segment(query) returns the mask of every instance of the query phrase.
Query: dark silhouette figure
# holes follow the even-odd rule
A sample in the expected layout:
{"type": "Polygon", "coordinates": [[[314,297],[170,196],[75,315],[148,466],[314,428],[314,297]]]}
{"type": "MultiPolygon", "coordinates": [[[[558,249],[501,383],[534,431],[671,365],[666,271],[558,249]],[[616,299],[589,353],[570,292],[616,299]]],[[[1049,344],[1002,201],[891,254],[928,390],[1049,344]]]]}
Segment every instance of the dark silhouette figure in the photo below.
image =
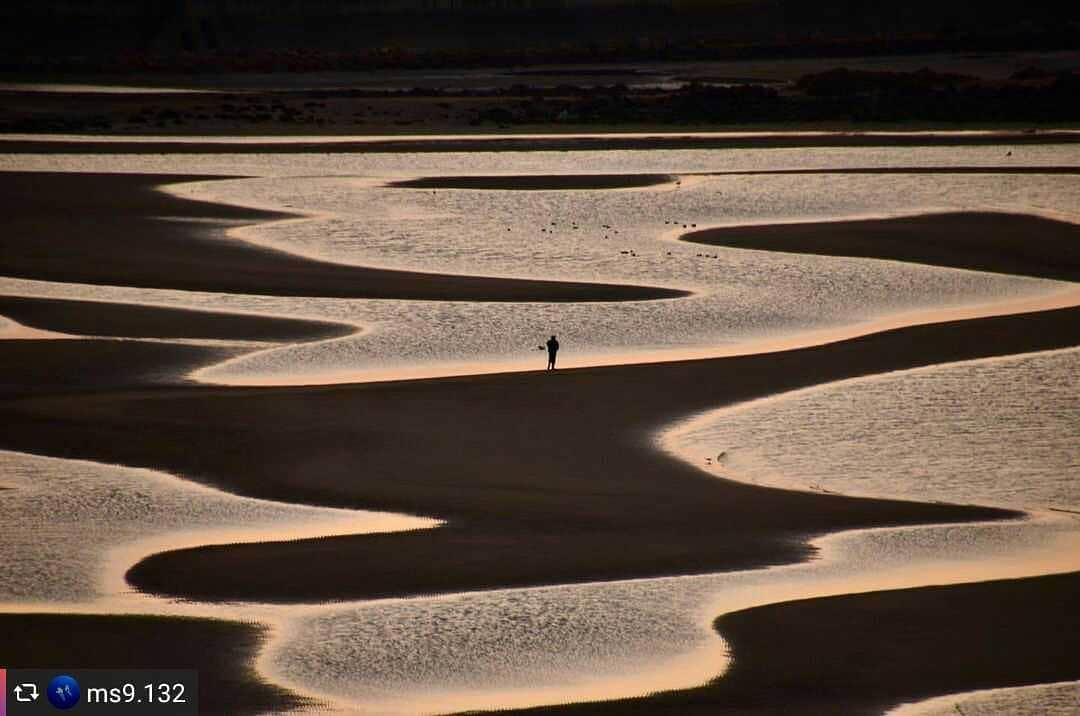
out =
{"type": "Polygon", "coordinates": [[[559,344],[555,335],[552,335],[546,343],[548,355],[548,363],[547,370],[554,370],[556,366],[556,358],[559,348],[559,344]]]}

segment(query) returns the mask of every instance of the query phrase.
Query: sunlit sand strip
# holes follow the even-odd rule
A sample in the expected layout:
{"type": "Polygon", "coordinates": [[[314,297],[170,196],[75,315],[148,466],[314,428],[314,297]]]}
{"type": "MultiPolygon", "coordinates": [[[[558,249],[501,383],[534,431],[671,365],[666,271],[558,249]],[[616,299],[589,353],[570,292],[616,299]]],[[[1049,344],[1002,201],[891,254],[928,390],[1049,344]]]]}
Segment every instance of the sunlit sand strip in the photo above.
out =
{"type": "MultiPolygon", "coordinates": [[[[883,381],[912,379],[919,376],[939,374],[948,368],[1006,365],[1021,359],[1070,355],[1080,355],[1080,346],[959,361],[954,363],[936,363],[925,366],[860,376],[776,393],[693,415],[675,423],[659,435],[655,441],[660,449],[698,468],[705,464],[709,474],[720,478],[740,480],[740,474],[756,468],[731,468],[728,455],[713,457],[717,450],[727,452],[738,445],[737,439],[729,449],[726,443],[717,443],[711,435],[706,448],[706,438],[700,437],[721,422],[748,411],[767,409],[779,409],[802,398],[879,384],[883,381]]],[[[980,500],[979,493],[959,493],[949,492],[929,494],[922,489],[915,491],[901,489],[892,484],[888,490],[861,487],[854,483],[839,483],[842,489],[828,490],[810,478],[790,478],[771,476],[751,480],[754,485],[806,492],[822,491],[872,499],[931,500],[962,504],[980,500]]],[[[1020,510],[1046,510],[1066,515],[1080,515],[1068,502],[1057,502],[1057,498],[1039,494],[1026,487],[1023,492],[1026,499],[999,501],[995,505],[1020,510]]],[[[911,421],[919,421],[912,414],[911,421]]]]}
{"type": "MultiPolygon", "coordinates": [[[[581,358],[568,357],[560,364],[563,369],[710,359],[772,353],[824,345],[900,328],[938,323],[1053,310],[1080,306],[1080,286],[1064,283],[1050,283],[1057,289],[1050,294],[926,311],[907,312],[843,326],[743,342],[727,346],[684,350],[668,349],[614,354],[609,353],[581,358]]],[[[196,370],[189,376],[192,380],[212,385],[256,387],[347,384],[534,371],[538,368],[536,358],[488,362],[447,362],[430,365],[305,374],[300,382],[285,377],[258,375],[221,377],[208,375],[247,358],[249,354],[196,370]]]]}
{"type": "Polygon", "coordinates": [[[65,339],[76,339],[81,337],[62,333],[28,327],[9,318],[0,315],[0,340],[42,340],[65,339]]]}
{"type": "Polygon", "coordinates": [[[1080,681],[1073,681],[1009,688],[991,689],[947,695],[920,702],[906,704],[887,712],[887,716],[984,716],[1007,713],[1011,716],[1074,716],[1080,703],[1080,681]]]}
{"type": "MultiPolygon", "coordinates": [[[[518,674],[519,680],[534,682],[530,687],[479,685],[468,688],[456,688],[434,681],[415,685],[396,699],[380,698],[363,698],[355,700],[311,686],[274,662],[280,648],[302,635],[303,626],[301,620],[293,620],[275,630],[256,663],[256,668],[269,682],[289,689],[320,704],[314,712],[339,714],[378,714],[382,716],[406,716],[414,714],[440,714],[479,710],[497,710],[608,700],[645,695],[706,682],[717,675],[716,666],[724,664],[727,657],[727,645],[712,632],[700,645],[676,657],[639,663],[633,667],[612,669],[611,665],[583,663],[568,655],[565,661],[567,671],[556,674],[529,672],[518,674]],[[603,673],[592,672],[599,665],[603,673]]],[[[606,647],[617,653],[621,642],[613,640],[606,647]]],[[[476,666],[462,661],[459,665],[465,673],[476,666]]],[[[468,639],[470,635],[461,633],[461,638],[468,639]]]]}
{"type": "MultiPolygon", "coordinates": [[[[19,500],[32,500],[24,506],[27,513],[33,513],[34,500],[47,498],[50,475],[92,473],[82,504],[87,509],[111,509],[109,500],[121,493],[137,498],[130,506],[137,512],[126,516],[109,513],[112,521],[121,521],[122,530],[111,537],[121,543],[103,545],[100,580],[90,590],[95,597],[76,606],[80,612],[92,606],[95,612],[110,613],[146,610],[148,605],[169,601],[133,591],[123,576],[134,563],[161,551],[204,546],[312,539],[357,534],[369,534],[438,528],[442,520],[403,514],[294,504],[232,494],[156,470],[104,464],[92,461],[48,457],[0,450],[11,491],[3,508],[16,521],[24,516],[19,500]],[[170,530],[159,526],[154,511],[172,512],[183,507],[194,517],[182,520],[208,523],[195,528],[170,530]],[[132,539],[125,534],[133,530],[147,535],[132,539]],[[100,497],[93,494],[96,489],[104,491],[100,497]]],[[[71,606],[36,600],[29,605],[5,604],[4,611],[40,609],[43,603],[61,606],[68,612],[71,606]]],[[[48,535],[55,540],[65,540],[62,522],[48,535]]],[[[194,602],[169,602],[173,606],[161,613],[173,613],[174,606],[194,602]]]]}
{"type": "MultiPolygon", "coordinates": [[[[245,198],[242,202],[223,199],[212,190],[218,184],[247,181],[252,177],[232,177],[209,181],[179,182],[156,186],[156,191],[184,200],[194,199],[249,209],[290,214],[279,219],[266,219],[226,229],[224,234],[229,238],[300,257],[348,266],[395,271],[417,271],[448,276],[477,277],[513,280],[517,277],[500,274],[475,273],[461,274],[450,271],[415,269],[382,264],[377,261],[366,261],[362,263],[344,262],[333,255],[307,250],[294,244],[268,239],[266,228],[273,226],[285,226],[335,218],[334,213],[299,208],[245,198]]],[[[403,179],[399,177],[376,177],[332,176],[319,178],[347,179],[351,185],[363,188],[379,188],[392,186],[403,179]]],[[[640,186],[601,188],[605,193],[650,191],[655,192],[675,191],[680,177],[672,175],[669,181],[640,186]]],[[[708,181],[709,177],[689,176],[683,180],[684,186],[708,181]]],[[[620,285],[614,281],[590,278],[588,283],[620,285]]],[[[556,176],[578,176],[574,171],[556,174],[556,176]]],[[[565,278],[569,282],[577,282],[585,279],[565,278]]],[[[209,223],[221,223],[214,220],[205,220],[209,223]]],[[[191,222],[187,217],[179,221],[191,222]]],[[[553,186],[552,191],[561,190],[553,186]]],[[[479,191],[493,191],[488,188],[479,191]]],[[[508,180],[515,178],[507,175],[508,180]]]]}

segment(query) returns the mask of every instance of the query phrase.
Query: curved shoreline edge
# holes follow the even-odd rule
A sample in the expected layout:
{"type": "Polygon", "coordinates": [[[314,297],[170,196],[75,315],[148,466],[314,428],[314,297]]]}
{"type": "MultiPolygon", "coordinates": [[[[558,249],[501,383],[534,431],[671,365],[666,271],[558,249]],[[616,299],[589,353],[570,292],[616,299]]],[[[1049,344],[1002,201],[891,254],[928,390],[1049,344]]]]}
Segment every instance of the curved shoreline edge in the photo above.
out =
{"type": "Polygon", "coordinates": [[[373,268],[312,259],[225,236],[227,228],[304,216],[177,197],[156,189],[171,184],[239,178],[219,176],[132,174],[95,174],[0,171],[0,210],[5,218],[5,230],[0,236],[0,276],[60,282],[261,295],[454,301],[544,302],[599,302],[668,299],[688,296],[691,292],[670,288],[445,274],[373,268]]]}
{"type": "Polygon", "coordinates": [[[94,392],[155,386],[192,384],[191,375],[199,369],[250,354],[255,348],[235,344],[244,341],[275,344],[326,340],[356,334],[360,328],[352,324],[254,314],[206,311],[145,304],[0,295],[0,315],[45,332],[46,338],[3,340],[6,367],[0,381],[0,399],[34,395],[94,392]],[[220,342],[215,344],[184,344],[169,342],[170,338],[220,342]]]}
{"type": "Polygon", "coordinates": [[[197,339],[231,341],[286,342],[303,342],[348,336],[357,332],[357,328],[350,324],[319,320],[170,307],[146,304],[20,296],[0,294],[0,314],[32,328],[79,336],[172,339],[197,339]]]}
{"type": "Polygon", "coordinates": [[[680,241],[722,247],[829,256],[870,258],[1075,282],[1080,282],[1080,225],[1032,215],[1001,212],[959,211],[894,218],[849,220],[829,222],[795,223],[711,228],[681,234],[680,241]]]}
{"type": "Polygon", "coordinates": [[[1077,680],[1080,668],[1074,657],[1080,645],[1080,614],[1064,607],[1063,600],[1080,593],[1080,572],[1029,578],[863,593],[778,603],[725,614],[713,623],[731,645],[735,658],[727,674],[702,687],[656,694],[649,697],[521,710],[513,713],[619,714],[749,714],[771,716],[794,713],[817,714],[879,714],[899,704],[959,692],[1077,680]]]}

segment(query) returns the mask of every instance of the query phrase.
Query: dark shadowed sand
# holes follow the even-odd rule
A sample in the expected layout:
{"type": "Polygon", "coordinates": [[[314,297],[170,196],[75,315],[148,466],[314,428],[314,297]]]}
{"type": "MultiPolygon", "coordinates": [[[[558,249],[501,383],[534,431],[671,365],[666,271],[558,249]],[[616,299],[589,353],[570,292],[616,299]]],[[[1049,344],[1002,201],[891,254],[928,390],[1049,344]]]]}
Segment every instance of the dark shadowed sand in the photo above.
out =
{"type": "Polygon", "coordinates": [[[251,294],[435,300],[540,301],[548,302],[641,300],[685,296],[687,292],[661,288],[488,277],[458,276],[367,268],[315,260],[259,246],[225,235],[227,227],[289,217],[293,215],[183,199],[154,190],[157,186],[222,177],[154,175],[0,172],[0,209],[6,220],[0,239],[0,275],[52,281],[251,294]]]}
{"type": "Polygon", "coordinates": [[[281,342],[318,340],[349,335],[357,331],[353,326],[330,322],[193,310],[144,305],[0,295],[0,314],[29,327],[75,335],[141,338],[184,338],[281,342]]]}
{"type": "Polygon", "coordinates": [[[242,349],[114,340],[80,339],[53,339],[49,340],[0,340],[0,353],[3,357],[3,368],[0,372],[0,399],[18,396],[39,396],[45,394],[94,392],[144,386],[187,383],[183,376],[209,363],[221,361],[249,351],[242,349]]]}
{"type": "Polygon", "coordinates": [[[446,189],[450,188],[490,190],[593,190],[648,187],[672,183],[678,180],[676,176],[657,174],[571,174],[567,175],[547,174],[543,175],[447,176],[429,177],[391,182],[389,186],[408,188],[446,189]]]}
{"type": "Polygon", "coordinates": [[[194,618],[117,615],[62,614],[0,614],[0,663],[20,668],[93,669],[178,669],[193,668],[199,671],[199,713],[244,715],[291,710],[310,702],[284,689],[261,681],[251,666],[268,630],[258,625],[194,618]]]}
{"type": "Polygon", "coordinates": [[[1080,678],[1080,609],[1080,573],[1023,579],[869,593],[781,603],[728,614],[714,624],[731,646],[735,657],[729,672],[706,687],[659,694],[646,698],[528,710],[532,713],[621,714],[878,714],[901,703],[964,691],[1075,680],[1080,678]]]}
{"type": "Polygon", "coordinates": [[[800,223],[708,229],[684,234],[682,239],[689,242],[729,247],[810,254],[888,259],[906,262],[1073,281],[1080,281],[1080,225],[1029,215],[983,212],[957,212],[909,217],[816,223],[800,223]]]}

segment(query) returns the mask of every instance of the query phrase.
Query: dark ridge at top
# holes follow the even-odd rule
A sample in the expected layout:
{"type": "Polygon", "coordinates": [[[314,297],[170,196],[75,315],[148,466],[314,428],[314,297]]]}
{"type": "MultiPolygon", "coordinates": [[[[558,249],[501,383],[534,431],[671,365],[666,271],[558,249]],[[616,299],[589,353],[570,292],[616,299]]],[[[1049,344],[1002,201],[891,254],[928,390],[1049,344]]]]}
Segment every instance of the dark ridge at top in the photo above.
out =
{"type": "Polygon", "coordinates": [[[293,0],[8,0],[0,5],[0,70],[299,70],[358,69],[376,67],[614,61],[636,59],[694,59],[765,56],[845,55],[950,50],[1068,49],[1078,45],[1080,5],[1036,0],[1020,4],[1001,0],[958,0],[946,3],[924,0],[888,4],[861,0],[627,0],[293,0]]]}

